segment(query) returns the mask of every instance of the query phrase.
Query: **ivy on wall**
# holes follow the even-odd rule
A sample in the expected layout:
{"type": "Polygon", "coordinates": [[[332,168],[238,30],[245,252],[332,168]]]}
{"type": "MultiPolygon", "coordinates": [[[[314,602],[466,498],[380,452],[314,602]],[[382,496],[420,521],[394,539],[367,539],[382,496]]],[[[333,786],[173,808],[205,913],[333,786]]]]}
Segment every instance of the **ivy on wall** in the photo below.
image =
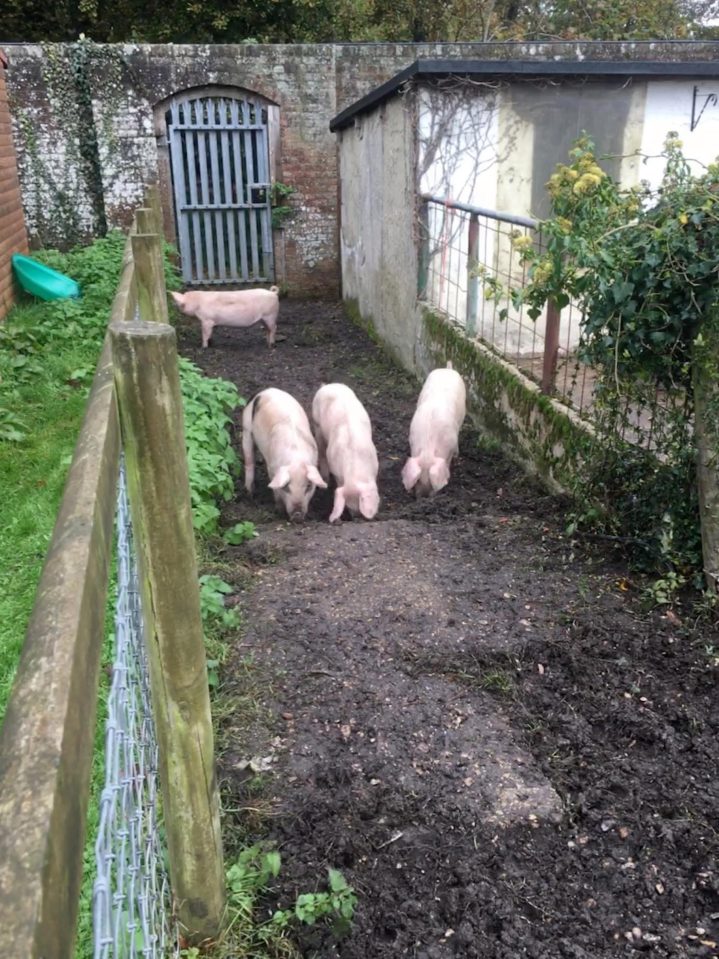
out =
{"type": "Polygon", "coordinates": [[[28,214],[35,237],[43,244],[66,249],[91,236],[104,236],[108,229],[105,205],[105,193],[108,171],[101,155],[100,140],[116,152],[118,144],[112,129],[121,91],[122,55],[117,49],[99,45],[81,36],[78,42],[71,44],[43,44],[41,76],[50,114],[40,119],[35,112],[13,99],[11,105],[18,135],[21,178],[28,180],[31,186],[28,214]],[[103,75],[103,110],[99,131],[92,100],[93,76],[103,75]]]}

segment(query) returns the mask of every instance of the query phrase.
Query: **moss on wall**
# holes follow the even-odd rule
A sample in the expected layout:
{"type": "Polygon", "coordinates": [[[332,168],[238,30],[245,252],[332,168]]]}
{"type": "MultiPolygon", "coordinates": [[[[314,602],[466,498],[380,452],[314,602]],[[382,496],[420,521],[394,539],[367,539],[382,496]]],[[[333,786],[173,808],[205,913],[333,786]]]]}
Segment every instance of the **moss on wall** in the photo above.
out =
{"type": "Polygon", "coordinates": [[[594,435],[589,424],[584,424],[569,410],[545,395],[518,371],[485,347],[467,337],[462,329],[431,310],[421,309],[423,343],[434,365],[450,361],[463,376],[468,386],[470,415],[481,429],[496,438],[508,452],[532,472],[538,474],[552,490],[565,492],[572,488],[576,474],[594,442],[594,435]]]}
{"type": "MultiPolygon", "coordinates": [[[[460,327],[427,308],[421,308],[421,342],[430,368],[445,364],[449,360],[464,378],[468,388],[468,413],[479,429],[498,440],[507,453],[530,472],[539,476],[552,491],[567,493],[576,486],[577,475],[596,442],[591,426],[581,421],[572,411],[539,392],[538,388],[518,371],[476,341],[469,339],[460,327]]],[[[373,318],[362,314],[357,299],[346,299],[343,304],[348,318],[367,332],[370,337],[398,367],[405,366],[377,331],[373,318]]],[[[422,377],[426,371],[417,364],[410,372],[422,377]]]]}
{"type": "MultiPolygon", "coordinates": [[[[356,325],[365,331],[374,344],[378,346],[387,357],[397,366],[405,369],[405,365],[399,356],[377,331],[375,323],[373,319],[362,315],[357,299],[344,299],[343,305],[348,318],[356,325]]],[[[410,372],[417,372],[415,369],[410,372]]]]}

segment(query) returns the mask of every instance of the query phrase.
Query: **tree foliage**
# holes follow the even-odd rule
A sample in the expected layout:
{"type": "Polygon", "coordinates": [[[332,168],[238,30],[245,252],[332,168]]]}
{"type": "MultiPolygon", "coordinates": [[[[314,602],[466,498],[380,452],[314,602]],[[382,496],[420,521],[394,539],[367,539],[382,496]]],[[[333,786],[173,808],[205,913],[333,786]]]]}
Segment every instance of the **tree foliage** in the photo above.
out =
{"type": "Polygon", "coordinates": [[[73,41],[83,32],[98,42],[259,42],[398,41],[462,41],[570,39],[623,40],[687,38],[713,34],[703,23],[719,12],[718,0],[608,0],[579,4],[571,0],[364,0],[246,0],[242,3],[213,0],[63,0],[50,4],[31,0],[5,0],[2,25],[4,41],[73,41]]]}

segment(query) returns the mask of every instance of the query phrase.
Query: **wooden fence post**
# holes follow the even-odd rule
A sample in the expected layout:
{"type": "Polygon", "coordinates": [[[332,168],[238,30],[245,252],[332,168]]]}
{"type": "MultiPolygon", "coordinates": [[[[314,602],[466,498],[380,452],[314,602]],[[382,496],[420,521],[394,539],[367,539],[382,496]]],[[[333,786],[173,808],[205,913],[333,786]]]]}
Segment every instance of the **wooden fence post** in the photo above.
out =
{"type": "Polygon", "coordinates": [[[152,234],[158,232],[156,224],[154,211],[148,207],[138,207],[135,212],[135,220],[137,227],[137,233],[142,234],[152,234]]]}
{"type": "Polygon", "coordinates": [[[479,220],[477,214],[472,213],[469,220],[468,231],[467,278],[466,323],[466,333],[474,338],[476,334],[478,305],[479,277],[477,273],[479,249],[479,220]]]}
{"type": "Polygon", "coordinates": [[[113,323],[110,328],[119,408],[127,467],[128,488],[140,578],[153,707],[159,747],[159,759],[172,888],[184,936],[193,945],[218,935],[225,903],[224,872],[208,683],[203,636],[175,336],[173,328],[163,324],[133,321],[129,323],[113,323]]]}
{"type": "Polygon", "coordinates": [[[557,307],[554,300],[550,299],[547,303],[543,365],[541,385],[541,392],[546,395],[550,395],[554,392],[559,343],[561,312],[557,307]]]}
{"type": "Polygon", "coordinates": [[[168,323],[168,311],[161,238],[156,234],[144,234],[139,233],[130,235],[134,264],[138,303],[141,319],[149,322],[168,323]]]}
{"type": "Polygon", "coordinates": [[[144,206],[150,209],[153,215],[153,229],[147,232],[158,232],[162,238],[164,234],[164,227],[161,201],[159,189],[156,184],[151,184],[146,188],[144,206]]]}

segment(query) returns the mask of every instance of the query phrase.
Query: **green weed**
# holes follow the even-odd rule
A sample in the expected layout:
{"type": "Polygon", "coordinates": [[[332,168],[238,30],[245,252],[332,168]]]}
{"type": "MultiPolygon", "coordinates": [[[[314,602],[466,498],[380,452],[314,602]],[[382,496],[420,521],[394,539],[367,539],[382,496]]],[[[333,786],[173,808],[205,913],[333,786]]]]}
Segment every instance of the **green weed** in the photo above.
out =
{"type": "MultiPolygon", "coordinates": [[[[255,844],[243,850],[227,871],[228,904],[227,909],[228,921],[216,954],[227,956],[243,955],[257,957],[296,956],[297,952],[289,937],[298,926],[326,922],[335,936],[345,935],[350,929],[357,902],[355,892],[338,870],[328,869],[327,890],[300,894],[291,908],[277,909],[263,922],[259,914],[262,902],[271,891],[272,881],[278,877],[281,869],[281,857],[279,852],[267,848],[261,844],[255,844]]],[[[192,959],[192,951],[187,950],[182,954],[188,959],[192,959]]]]}
{"type": "Polygon", "coordinates": [[[225,597],[233,593],[235,588],[214,574],[204,574],[199,578],[200,588],[200,601],[202,618],[205,623],[214,619],[219,620],[220,624],[227,628],[233,628],[240,625],[240,616],[236,609],[227,609],[225,603],[225,597]]]}
{"type": "Polygon", "coordinates": [[[204,376],[198,367],[185,358],[180,358],[179,363],[185,420],[185,428],[194,528],[202,535],[216,532],[220,513],[216,504],[218,500],[229,500],[234,492],[234,479],[239,471],[239,460],[233,448],[228,427],[231,423],[230,412],[245,403],[232,383],[204,376]]]}
{"type": "Polygon", "coordinates": [[[236,524],[232,527],[223,532],[223,540],[230,545],[239,545],[259,535],[253,522],[249,521],[245,521],[236,524]]]}

